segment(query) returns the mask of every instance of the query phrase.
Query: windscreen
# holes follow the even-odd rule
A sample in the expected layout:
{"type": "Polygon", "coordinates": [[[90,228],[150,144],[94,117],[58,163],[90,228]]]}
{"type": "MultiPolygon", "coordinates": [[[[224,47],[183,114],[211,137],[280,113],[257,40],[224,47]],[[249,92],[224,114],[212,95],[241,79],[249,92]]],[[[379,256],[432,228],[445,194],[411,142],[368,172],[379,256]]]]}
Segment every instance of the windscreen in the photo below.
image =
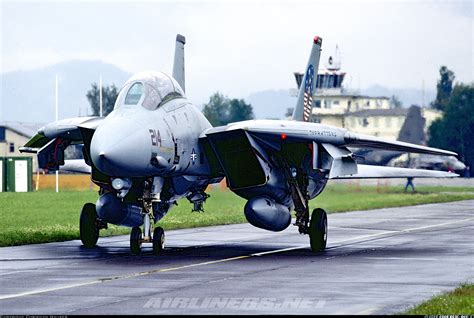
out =
{"type": "Polygon", "coordinates": [[[134,84],[133,84],[128,91],[124,102],[125,105],[137,105],[143,93],[143,84],[138,82],[134,84]]]}

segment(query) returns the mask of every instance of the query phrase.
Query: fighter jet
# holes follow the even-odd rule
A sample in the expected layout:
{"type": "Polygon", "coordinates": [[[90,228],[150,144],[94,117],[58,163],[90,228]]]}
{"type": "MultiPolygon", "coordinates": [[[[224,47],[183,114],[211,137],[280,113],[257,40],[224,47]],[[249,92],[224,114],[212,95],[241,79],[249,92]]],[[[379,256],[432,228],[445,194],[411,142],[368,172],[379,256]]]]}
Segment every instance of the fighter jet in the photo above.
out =
{"type": "Polygon", "coordinates": [[[64,164],[64,149],[73,144],[83,144],[84,161],[91,173],[91,180],[100,187],[97,203],[85,203],[80,214],[80,237],[84,246],[90,249],[96,245],[100,230],[111,224],[131,227],[130,248],[132,254],[140,254],[142,243],[152,243],[154,255],[163,253],[165,235],[158,222],[167,214],[179,199],[186,198],[191,202],[193,211],[201,211],[209,195],[205,192],[209,185],[225,179],[229,189],[247,201],[243,212],[251,225],[270,231],[282,231],[291,224],[293,210],[299,233],[309,235],[311,249],[316,252],[325,250],[327,242],[327,215],[323,209],[317,208],[310,213],[308,201],[321,194],[329,179],[350,178],[420,177],[453,177],[458,175],[445,172],[358,165],[348,147],[381,149],[438,155],[457,155],[449,151],[353,133],[345,129],[309,122],[322,42],[320,37],[313,37],[311,51],[293,115],[292,120],[252,120],[233,123],[214,128],[198,109],[185,97],[184,51],[185,37],[177,34],[172,76],[154,71],[139,73],[130,78],[121,89],[112,112],[106,117],[81,117],[61,120],[45,125],[21,150],[37,153],[40,167],[54,171],[64,164]]]}

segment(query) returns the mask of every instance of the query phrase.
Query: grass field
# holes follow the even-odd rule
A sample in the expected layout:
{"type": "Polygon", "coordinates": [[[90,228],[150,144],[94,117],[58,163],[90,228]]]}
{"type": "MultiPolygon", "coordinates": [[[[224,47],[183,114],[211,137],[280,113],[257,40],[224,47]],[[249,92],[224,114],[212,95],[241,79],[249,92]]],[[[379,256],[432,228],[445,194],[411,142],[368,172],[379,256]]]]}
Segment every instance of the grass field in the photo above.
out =
{"type": "MultiPolygon", "coordinates": [[[[35,243],[59,241],[79,238],[78,222],[81,208],[85,202],[96,202],[98,195],[93,191],[64,191],[57,193],[50,191],[40,191],[28,193],[0,193],[0,246],[8,246],[35,243]]],[[[469,199],[474,199],[474,189],[470,188],[438,187],[419,187],[417,193],[404,193],[402,187],[377,187],[329,184],[323,193],[310,203],[311,208],[322,207],[329,213],[357,210],[362,210],[441,202],[445,202],[469,199]]],[[[238,197],[229,191],[213,190],[205,206],[206,213],[191,212],[191,204],[186,200],[181,200],[160,223],[164,230],[246,222],[243,212],[245,200],[238,197]]],[[[108,230],[101,231],[101,235],[129,234],[130,229],[111,225],[108,230]]]]}
{"type": "Polygon", "coordinates": [[[464,284],[452,292],[437,296],[410,309],[403,313],[407,315],[474,315],[474,284],[464,284]]]}

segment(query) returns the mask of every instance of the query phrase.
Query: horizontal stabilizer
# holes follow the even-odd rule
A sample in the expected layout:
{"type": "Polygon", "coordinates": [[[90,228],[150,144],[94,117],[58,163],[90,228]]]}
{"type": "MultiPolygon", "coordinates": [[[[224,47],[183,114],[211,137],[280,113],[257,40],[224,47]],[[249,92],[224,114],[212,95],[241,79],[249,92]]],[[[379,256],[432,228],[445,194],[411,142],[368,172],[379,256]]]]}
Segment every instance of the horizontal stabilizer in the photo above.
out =
{"type": "Polygon", "coordinates": [[[406,178],[410,177],[417,178],[447,178],[458,177],[459,175],[454,173],[442,171],[438,171],[418,169],[401,168],[380,166],[362,165],[358,164],[357,167],[357,173],[352,175],[340,176],[332,178],[330,179],[359,179],[382,178],[406,178]]]}

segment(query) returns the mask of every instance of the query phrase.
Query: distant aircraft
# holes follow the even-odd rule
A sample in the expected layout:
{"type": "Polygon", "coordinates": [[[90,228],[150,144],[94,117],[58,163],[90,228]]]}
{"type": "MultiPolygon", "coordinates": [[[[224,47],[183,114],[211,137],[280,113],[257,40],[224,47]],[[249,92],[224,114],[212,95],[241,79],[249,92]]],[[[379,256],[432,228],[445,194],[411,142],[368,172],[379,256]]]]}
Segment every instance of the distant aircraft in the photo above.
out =
{"type": "MultiPolygon", "coordinates": [[[[85,247],[92,248],[97,244],[100,229],[107,227],[108,223],[131,227],[130,246],[132,254],[140,254],[142,243],[152,242],[154,254],[160,255],[164,247],[164,230],[154,226],[180,198],[187,198],[193,205],[193,211],[201,211],[208,196],[205,191],[209,184],[220,182],[225,177],[230,190],[247,200],[244,213],[248,222],[257,227],[272,231],[282,231],[291,224],[291,211],[295,211],[296,219],[295,224],[301,234],[309,234],[311,248],[314,252],[324,250],[327,242],[327,217],[324,209],[316,208],[310,214],[308,202],[322,192],[329,179],[352,178],[427,177],[453,177],[458,175],[444,172],[358,165],[348,147],[361,147],[440,155],[457,155],[453,152],[353,133],[345,129],[309,122],[322,41],[320,37],[314,37],[311,52],[299,93],[292,120],[254,120],[232,123],[225,126],[213,127],[200,111],[185,98],[184,46],[185,37],[177,35],[172,77],[162,72],[142,72],[130,78],[121,89],[113,110],[106,118],[94,117],[81,117],[61,120],[45,125],[20,151],[37,153],[40,167],[56,171],[64,162],[64,149],[72,144],[83,144],[84,159],[91,174],[91,180],[100,187],[97,203],[85,203],[80,216],[80,237],[85,247]]],[[[85,170],[76,164],[75,170],[85,170]]]]}

